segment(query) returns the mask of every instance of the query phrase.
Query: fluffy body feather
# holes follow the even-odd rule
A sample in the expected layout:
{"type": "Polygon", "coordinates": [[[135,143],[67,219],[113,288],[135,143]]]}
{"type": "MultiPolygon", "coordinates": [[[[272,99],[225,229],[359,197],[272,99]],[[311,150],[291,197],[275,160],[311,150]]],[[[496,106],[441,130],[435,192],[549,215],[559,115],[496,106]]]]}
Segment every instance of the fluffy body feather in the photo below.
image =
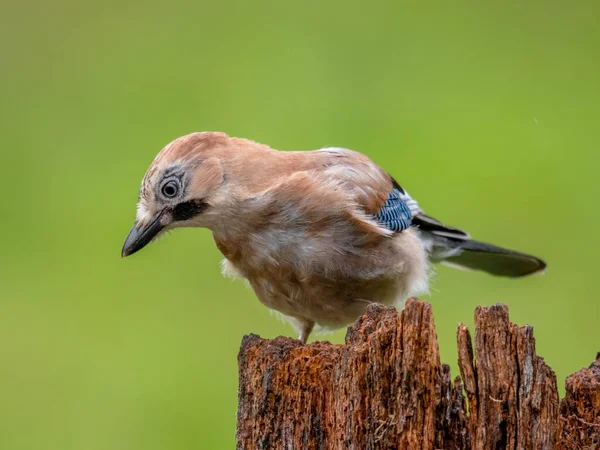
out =
{"type": "Polygon", "coordinates": [[[175,140],[161,151],[150,167],[142,183],[136,224],[122,252],[125,256],[136,251],[166,229],[180,227],[206,227],[212,231],[216,245],[225,257],[224,271],[247,280],[263,304],[287,316],[299,331],[304,342],[315,324],[328,328],[339,328],[355,320],[370,302],[401,305],[407,297],[427,291],[428,260],[445,261],[466,268],[480,268],[492,273],[515,276],[540,270],[545,266],[538,258],[472,241],[467,233],[444,225],[423,213],[416,201],[409,196],[391,176],[364,155],[348,149],[330,148],[313,151],[281,152],[245,139],[232,138],[222,133],[195,133],[175,140]],[[471,251],[477,256],[466,258],[460,256],[471,251]],[[494,255],[490,260],[481,255],[494,255]]]}

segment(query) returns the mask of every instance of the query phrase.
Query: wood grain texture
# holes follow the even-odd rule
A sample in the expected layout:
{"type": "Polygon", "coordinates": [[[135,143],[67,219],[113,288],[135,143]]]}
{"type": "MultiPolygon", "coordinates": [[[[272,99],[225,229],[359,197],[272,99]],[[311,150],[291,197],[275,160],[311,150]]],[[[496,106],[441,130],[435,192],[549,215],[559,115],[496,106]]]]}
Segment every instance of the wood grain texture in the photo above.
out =
{"type": "Polygon", "coordinates": [[[475,340],[463,324],[458,327],[458,359],[461,375],[452,381],[449,367],[440,363],[439,352],[431,307],[428,303],[410,299],[402,312],[374,304],[348,330],[344,346],[319,341],[306,346],[288,337],[266,340],[254,335],[245,336],[238,356],[240,372],[237,449],[433,449],[596,449],[600,440],[600,360],[567,379],[567,395],[559,407],[555,374],[535,352],[535,342],[531,326],[519,327],[509,321],[507,308],[503,305],[476,308],[475,317],[475,340]]]}
{"type": "Polygon", "coordinates": [[[561,449],[570,450],[582,449],[593,450],[600,449],[600,353],[598,353],[596,359],[588,368],[584,368],[568,377],[566,381],[566,394],[560,405],[561,417],[563,427],[562,432],[561,449]]]}
{"type": "Polygon", "coordinates": [[[490,307],[477,307],[475,314],[475,348],[473,352],[468,330],[461,323],[458,332],[459,366],[466,387],[470,414],[469,427],[472,449],[552,449],[558,442],[559,429],[558,425],[559,401],[555,374],[535,352],[535,341],[533,337],[533,329],[529,326],[519,327],[508,320],[508,307],[498,304],[490,307]]]}

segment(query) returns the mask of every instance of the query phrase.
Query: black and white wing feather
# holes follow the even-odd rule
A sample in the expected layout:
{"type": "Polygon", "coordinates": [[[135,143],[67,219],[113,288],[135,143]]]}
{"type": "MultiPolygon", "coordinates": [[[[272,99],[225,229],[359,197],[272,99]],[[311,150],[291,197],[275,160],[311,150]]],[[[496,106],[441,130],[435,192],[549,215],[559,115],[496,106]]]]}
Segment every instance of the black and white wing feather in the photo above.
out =
{"type": "Polygon", "coordinates": [[[542,271],[546,268],[546,263],[537,257],[478,241],[472,240],[470,234],[459,229],[445,225],[436,219],[425,214],[418,203],[393,179],[395,189],[398,193],[403,205],[410,211],[410,223],[416,227],[432,261],[468,270],[481,270],[497,276],[518,277],[542,271]]]}

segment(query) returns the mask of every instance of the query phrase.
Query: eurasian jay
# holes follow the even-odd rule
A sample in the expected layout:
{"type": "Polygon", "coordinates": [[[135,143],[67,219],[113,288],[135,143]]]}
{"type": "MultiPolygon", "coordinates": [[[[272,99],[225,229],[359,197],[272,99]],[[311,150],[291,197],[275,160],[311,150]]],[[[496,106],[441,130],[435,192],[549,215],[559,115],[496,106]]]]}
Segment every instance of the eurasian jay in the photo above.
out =
{"type": "Polygon", "coordinates": [[[430,262],[483,271],[499,276],[518,277],[542,271],[547,265],[537,257],[472,240],[468,233],[446,225],[427,215],[394,178],[363,154],[345,148],[327,148],[311,151],[278,151],[266,145],[216,132],[202,132],[180,137],[161,150],[146,173],[141,185],[136,220],[123,246],[122,257],[137,252],[166,230],[182,227],[204,227],[211,230],[217,247],[224,256],[223,273],[245,278],[264,305],[283,314],[298,330],[300,340],[305,343],[315,324],[328,330],[348,325],[364,312],[367,304],[374,302],[402,307],[406,298],[427,291],[430,262]]]}

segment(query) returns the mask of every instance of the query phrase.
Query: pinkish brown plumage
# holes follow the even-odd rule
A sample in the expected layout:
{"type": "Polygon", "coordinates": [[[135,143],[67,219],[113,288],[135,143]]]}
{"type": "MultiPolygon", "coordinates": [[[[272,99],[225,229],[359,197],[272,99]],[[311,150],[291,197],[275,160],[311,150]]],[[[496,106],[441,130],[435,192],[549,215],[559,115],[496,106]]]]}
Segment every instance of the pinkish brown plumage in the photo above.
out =
{"type": "MultiPolygon", "coordinates": [[[[224,272],[246,278],[263,304],[287,317],[299,330],[301,339],[305,341],[315,324],[328,328],[338,328],[351,322],[362,313],[369,302],[402,305],[405,299],[427,289],[428,254],[433,261],[443,259],[452,264],[470,268],[479,268],[461,256],[470,245],[488,245],[488,253],[498,255],[497,247],[471,241],[466,233],[446,226],[423,214],[417,203],[382,169],[364,155],[347,149],[329,148],[312,151],[281,152],[246,139],[232,138],[223,133],[204,132],[187,135],[173,141],[160,152],[148,170],[142,184],[136,222],[123,248],[123,256],[136,252],[165,230],[180,227],[205,227],[211,230],[216,244],[224,256],[224,272]]],[[[520,275],[541,269],[543,263],[535,258],[511,251],[511,258],[520,260],[523,267],[511,269],[516,273],[501,273],[482,266],[486,271],[502,275],[520,275]]]]}

